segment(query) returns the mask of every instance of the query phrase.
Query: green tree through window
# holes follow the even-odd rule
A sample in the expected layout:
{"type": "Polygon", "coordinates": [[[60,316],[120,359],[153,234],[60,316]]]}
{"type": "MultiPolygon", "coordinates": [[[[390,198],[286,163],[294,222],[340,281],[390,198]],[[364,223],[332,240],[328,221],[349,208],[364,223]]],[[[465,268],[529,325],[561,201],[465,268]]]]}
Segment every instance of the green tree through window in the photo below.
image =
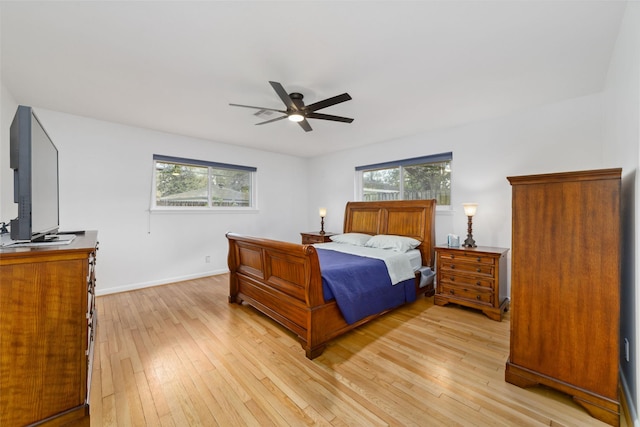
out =
{"type": "Polygon", "coordinates": [[[366,201],[436,199],[438,206],[448,206],[451,202],[451,168],[452,152],[436,155],[357,167],[356,170],[360,178],[360,199],[366,201]]]}
{"type": "Polygon", "coordinates": [[[154,154],[155,178],[155,193],[154,202],[156,207],[253,207],[253,178],[256,168],[164,156],[154,154]]]}

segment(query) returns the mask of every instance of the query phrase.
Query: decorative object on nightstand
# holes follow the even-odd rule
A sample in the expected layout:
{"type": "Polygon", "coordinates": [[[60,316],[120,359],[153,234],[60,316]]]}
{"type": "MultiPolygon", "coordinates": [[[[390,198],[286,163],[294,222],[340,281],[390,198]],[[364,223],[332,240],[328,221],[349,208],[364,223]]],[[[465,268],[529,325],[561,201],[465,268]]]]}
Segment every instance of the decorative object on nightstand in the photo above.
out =
{"type": "Polygon", "coordinates": [[[621,169],[594,170],[508,177],[512,187],[512,220],[511,295],[513,307],[510,319],[510,354],[506,363],[505,380],[520,387],[530,387],[540,384],[569,394],[595,418],[615,426],[620,424],[620,389],[619,380],[620,342],[621,188],[621,169]]]}
{"type": "Polygon", "coordinates": [[[507,296],[507,253],[510,249],[491,247],[478,247],[472,248],[462,247],[436,246],[436,293],[434,299],[434,304],[442,306],[451,303],[462,305],[480,310],[492,320],[501,321],[503,313],[509,309],[509,300],[507,296]]]}
{"type": "Polygon", "coordinates": [[[465,214],[468,218],[468,224],[467,237],[463,245],[464,247],[475,248],[476,244],[473,238],[472,233],[472,217],[476,214],[478,203],[464,203],[463,206],[465,214]]]}
{"type": "Polygon", "coordinates": [[[331,242],[330,237],[338,233],[325,232],[323,231],[322,233],[318,232],[304,232],[300,233],[302,238],[302,244],[307,244],[322,243],[331,242]]]}
{"type": "Polygon", "coordinates": [[[326,208],[320,208],[319,210],[319,214],[321,218],[321,229],[319,233],[320,234],[325,234],[324,227],[324,219],[326,216],[327,212],[326,208]]]}
{"type": "Polygon", "coordinates": [[[452,234],[448,234],[447,239],[447,245],[450,247],[459,247],[460,245],[460,239],[458,235],[452,234]]]}

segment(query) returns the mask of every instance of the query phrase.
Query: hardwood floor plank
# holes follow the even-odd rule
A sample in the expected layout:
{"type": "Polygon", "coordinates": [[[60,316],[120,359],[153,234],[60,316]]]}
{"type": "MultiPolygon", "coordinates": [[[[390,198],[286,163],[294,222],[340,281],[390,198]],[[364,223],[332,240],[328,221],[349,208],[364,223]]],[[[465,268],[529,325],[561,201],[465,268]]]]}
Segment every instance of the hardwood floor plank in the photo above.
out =
{"type": "Polygon", "coordinates": [[[126,358],[120,361],[121,364],[123,376],[125,383],[125,392],[128,410],[126,414],[118,418],[123,418],[128,415],[132,425],[146,425],[145,417],[142,405],[142,396],[137,384],[134,370],[131,362],[131,358],[126,358]]]}
{"type": "Polygon", "coordinates": [[[564,394],[542,387],[522,389],[504,381],[505,364],[509,351],[509,312],[502,322],[495,322],[475,310],[453,306],[433,306],[433,298],[422,298],[330,342],[323,354],[311,361],[307,359],[295,335],[247,305],[228,304],[228,274],[97,297],[98,321],[91,399],[92,426],[264,426],[484,426],[505,425],[605,426],[564,394]]]}
{"type": "Polygon", "coordinates": [[[145,425],[160,425],[160,419],[158,415],[154,399],[144,371],[142,372],[138,372],[134,374],[137,389],[140,396],[140,402],[144,415],[145,425]]]}

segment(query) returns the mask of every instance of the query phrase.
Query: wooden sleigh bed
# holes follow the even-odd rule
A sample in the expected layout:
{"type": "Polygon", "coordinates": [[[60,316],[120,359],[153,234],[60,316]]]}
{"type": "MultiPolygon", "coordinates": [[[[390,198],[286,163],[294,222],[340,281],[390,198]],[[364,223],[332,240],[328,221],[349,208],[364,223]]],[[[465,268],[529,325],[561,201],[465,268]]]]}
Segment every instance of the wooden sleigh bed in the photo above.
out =
{"type": "MultiPolygon", "coordinates": [[[[296,334],[309,360],[319,356],[324,350],[328,341],[378,317],[391,310],[368,316],[352,324],[347,324],[334,298],[325,302],[317,249],[311,246],[228,233],[227,238],[229,243],[228,264],[230,272],[230,284],[229,303],[247,303],[296,334]]],[[[411,237],[422,242],[418,247],[422,258],[422,265],[433,268],[435,231],[435,200],[417,200],[413,201],[347,202],[343,233],[363,233],[373,235],[395,235],[411,237]]],[[[420,273],[416,272],[415,291],[430,296],[434,293],[433,283],[419,288],[420,273]]]]}

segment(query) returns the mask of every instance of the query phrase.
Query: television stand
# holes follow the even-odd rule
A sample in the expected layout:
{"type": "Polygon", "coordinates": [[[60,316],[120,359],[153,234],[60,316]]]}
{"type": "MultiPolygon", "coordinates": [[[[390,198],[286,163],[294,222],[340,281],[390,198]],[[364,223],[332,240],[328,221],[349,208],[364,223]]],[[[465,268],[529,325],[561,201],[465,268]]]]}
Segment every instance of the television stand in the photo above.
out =
{"type": "Polygon", "coordinates": [[[89,394],[93,359],[96,338],[97,312],[95,302],[95,267],[98,242],[96,231],[90,231],[75,239],[71,245],[36,248],[0,248],[0,300],[3,304],[0,313],[0,371],[2,375],[0,382],[0,426],[46,425],[51,426],[90,426],[89,394]]]}

